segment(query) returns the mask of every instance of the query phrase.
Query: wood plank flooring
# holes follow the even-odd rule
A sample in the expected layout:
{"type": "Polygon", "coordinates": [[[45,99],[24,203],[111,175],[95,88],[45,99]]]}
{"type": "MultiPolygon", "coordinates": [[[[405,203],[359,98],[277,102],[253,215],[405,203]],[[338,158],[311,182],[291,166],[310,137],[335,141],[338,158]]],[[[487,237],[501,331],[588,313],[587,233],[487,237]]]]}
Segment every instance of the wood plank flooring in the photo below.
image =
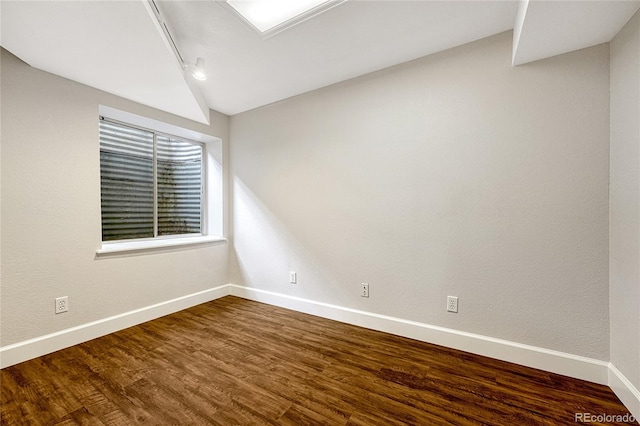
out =
{"type": "Polygon", "coordinates": [[[623,415],[629,413],[608,387],[324,319],[233,297],[227,297],[1,370],[1,425],[335,425],[575,425],[574,413],[623,415]]]}

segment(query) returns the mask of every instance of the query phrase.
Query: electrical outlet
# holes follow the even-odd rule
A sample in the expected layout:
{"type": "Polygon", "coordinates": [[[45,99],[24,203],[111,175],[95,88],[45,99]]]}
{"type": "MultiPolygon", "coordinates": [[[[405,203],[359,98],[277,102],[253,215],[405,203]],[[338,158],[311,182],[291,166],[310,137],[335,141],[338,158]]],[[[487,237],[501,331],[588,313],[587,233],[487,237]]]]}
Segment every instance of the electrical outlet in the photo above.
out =
{"type": "Polygon", "coordinates": [[[296,284],[297,282],[297,273],[292,271],[289,274],[289,282],[292,284],[296,284]]]}
{"type": "Polygon", "coordinates": [[[367,283],[361,283],[361,297],[369,297],[369,284],[367,283]]]}
{"type": "Polygon", "coordinates": [[[448,296],[447,299],[447,311],[450,312],[457,313],[458,311],[458,297],[452,296],[448,296]]]}
{"type": "Polygon", "coordinates": [[[69,308],[68,302],[68,298],[69,297],[65,296],[63,297],[59,297],[55,299],[55,314],[59,314],[62,313],[67,312],[69,308]]]}

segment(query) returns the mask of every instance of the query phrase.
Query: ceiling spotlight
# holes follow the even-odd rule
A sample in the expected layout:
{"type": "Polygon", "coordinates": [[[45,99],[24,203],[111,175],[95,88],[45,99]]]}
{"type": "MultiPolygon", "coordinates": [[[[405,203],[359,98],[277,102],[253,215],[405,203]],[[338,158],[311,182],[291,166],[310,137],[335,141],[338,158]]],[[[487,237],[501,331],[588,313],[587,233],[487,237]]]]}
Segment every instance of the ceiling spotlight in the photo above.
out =
{"type": "Polygon", "coordinates": [[[203,81],[207,79],[207,76],[204,67],[204,59],[200,57],[198,57],[196,61],[196,63],[197,64],[188,66],[189,69],[191,69],[193,77],[198,80],[203,81]]]}

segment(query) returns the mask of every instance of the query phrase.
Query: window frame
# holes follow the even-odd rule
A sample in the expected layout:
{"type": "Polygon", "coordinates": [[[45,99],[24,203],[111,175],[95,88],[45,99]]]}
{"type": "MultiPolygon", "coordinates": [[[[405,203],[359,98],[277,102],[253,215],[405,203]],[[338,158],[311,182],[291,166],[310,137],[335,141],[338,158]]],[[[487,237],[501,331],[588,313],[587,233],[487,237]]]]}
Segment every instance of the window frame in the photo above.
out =
{"type": "Polygon", "coordinates": [[[104,122],[150,133],[153,135],[153,153],[152,157],[153,171],[153,237],[143,238],[136,238],[112,240],[102,240],[103,244],[108,243],[117,243],[137,241],[152,241],[161,239],[182,238],[201,236],[207,235],[206,231],[207,225],[207,204],[206,200],[207,190],[207,160],[206,144],[185,137],[174,135],[164,132],[99,115],[99,123],[104,122]],[[157,142],[158,136],[164,137],[170,140],[176,140],[199,146],[201,150],[200,195],[200,232],[198,233],[159,235],[159,216],[158,201],[159,197],[158,176],[158,155],[157,142]]]}
{"type": "MultiPolygon", "coordinates": [[[[226,226],[224,208],[226,201],[223,164],[222,140],[217,137],[179,126],[100,105],[96,125],[98,137],[98,151],[100,146],[99,129],[101,120],[149,132],[154,133],[154,148],[157,135],[198,145],[201,149],[200,229],[200,233],[165,235],[157,235],[157,198],[158,194],[156,166],[154,161],[154,224],[154,237],[102,241],[102,204],[100,200],[99,226],[101,246],[96,251],[96,258],[110,256],[151,253],[158,250],[171,250],[187,246],[209,245],[221,243],[226,244],[227,240],[224,236],[226,226]]],[[[98,164],[98,177],[100,182],[101,171],[98,164]]],[[[157,159],[154,151],[154,159],[157,159]]]]}

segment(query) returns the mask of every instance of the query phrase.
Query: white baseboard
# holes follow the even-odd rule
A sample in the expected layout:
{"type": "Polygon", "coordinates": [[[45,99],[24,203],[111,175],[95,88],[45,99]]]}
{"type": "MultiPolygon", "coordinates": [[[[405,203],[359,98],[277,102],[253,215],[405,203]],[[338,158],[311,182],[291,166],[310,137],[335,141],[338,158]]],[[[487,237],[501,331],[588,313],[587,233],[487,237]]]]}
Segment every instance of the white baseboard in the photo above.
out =
{"type": "MultiPolygon", "coordinates": [[[[601,384],[609,384],[612,376],[607,362],[547,349],[441,327],[310,300],[233,284],[228,284],[114,316],[0,348],[0,369],[12,365],[96,338],[101,336],[228,295],[232,295],[330,319],[452,348],[601,384]]],[[[613,376],[625,378],[621,373],[613,376]]],[[[618,388],[627,389],[626,385],[618,388]]]]}
{"type": "Polygon", "coordinates": [[[607,385],[609,381],[609,363],[607,362],[562,352],[485,336],[363,311],[348,308],[238,285],[230,284],[230,294],[236,296],[342,322],[452,348],[551,372],[597,383],[607,385]]]}
{"type": "Polygon", "coordinates": [[[321,317],[439,345],[572,377],[610,386],[636,419],[640,418],[640,392],[612,363],[571,354],[441,327],[310,300],[233,284],[228,284],[100,320],[0,348],[0,369],[78,344],[151,320],[229,295],[240,297],[321,317]]]}
{"type": "Polygon", "coordinates": [[[228,295],[229,291],[228,284],[218,287],[209,289],[114,316],[56,332],[14,344],[0,347],[0,368],[6,367],[78,344],[151,320],[203,303],[228,295]]]}
{"type": "Polygon", "coordinates": [[[614,392],[635,418],[636,420],[640,422],[640,391],[611,363],[609,363],[609,386],[614,392]]]}

